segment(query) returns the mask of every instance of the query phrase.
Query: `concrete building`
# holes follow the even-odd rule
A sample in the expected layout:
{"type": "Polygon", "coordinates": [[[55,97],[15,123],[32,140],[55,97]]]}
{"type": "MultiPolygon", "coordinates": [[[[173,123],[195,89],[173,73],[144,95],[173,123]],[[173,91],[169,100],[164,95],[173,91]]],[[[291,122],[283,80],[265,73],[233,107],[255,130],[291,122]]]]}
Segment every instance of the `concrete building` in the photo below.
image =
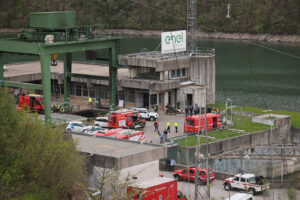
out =
{"type": "MultiPolygon", "coordinates": [[[[199,52],[192,55],[181,53],[163,55],[159,52],[147,52],[123,55],[119,56],[119,64],[126,68],[118,68],[118,101],[122,100],[125,107],[150,107],[154,104],[158,104],[162,107],[168,104],[175,105],[178,101],[183,108],[186,104],[193,104],[197,103],[203,106],[205,101],[204,94],[204,90],[206,90],[206,98],[207,104],[211,104],[215,103],[215,56],[213,51],[207,51],[205,52],[199,52]]],[[[94,103],[99,99],[101,107],[109,107],[109,100],[110,96],[109,87],[109,67],[102,65],[82,63],[73,63],[72,64],[72,70],[70,98],[71,103],[77,102],[82,103],[87,102],[90,97],[94,103]],[[77,73],[85,76],[76,77],[77,73]]],[[[6,81],[32,83],[41,84],[41,79],[40,62],[29,62],[27,63],[22,63],[5,65],[7,70],[3,73],[6,81]]],[[[64,89],[64,82],[63,63],[59,61],[57,66],[51,66],[51,87],[52,95],[59,99],[63,99],[64,89]]],[[[31,93],[39,93],[39,91],[27,91],[31,93]]]]}
{"type": "MultiPolygon", "coordinates": [[[[119,183],[126,181],[126,183],[135,183],[151,179],[159,176],[159,159],[165,158],[167,155],[167,148],[163,146],[151,144],[143,144],[138,142],[122,140],[112,138],[97,136],[98,137],[72,134],[73,139],[78,141],[78,147],[80,152],[86,155],[86,162],[88,166],[88,180],[92,187],[99,188],[99,183],[108,183],[105,181],[113,181],[116,175],[119,183]]],[[[104,189],[105,195],[108,196],[113,186],[109,185],[110,187],[104,189]]]]}
{"type": "Polygon", "coordinates": [[[206,98],[207,104],[211,104],[215,103],[215,55],[213,50],[209,50],[211,51],[199,52],[189,55],[185,53],[167,54],[162,54],[159,52],[146,52],[123,55],[119,56],[119,64],[127,67],[128,69],[129,76],[120,80],[120,87],[124,90],[127,97],[129,97],[124,101],[128,104],[132,104],[138,107],[149,107],[153,104],[157,104],[161,106],[165,106],[168,104],[175,105],[178,101],[183,108],[185,104],[194,104],[196,103],[204,105],[204,94],[206,89],[206,98]]]}

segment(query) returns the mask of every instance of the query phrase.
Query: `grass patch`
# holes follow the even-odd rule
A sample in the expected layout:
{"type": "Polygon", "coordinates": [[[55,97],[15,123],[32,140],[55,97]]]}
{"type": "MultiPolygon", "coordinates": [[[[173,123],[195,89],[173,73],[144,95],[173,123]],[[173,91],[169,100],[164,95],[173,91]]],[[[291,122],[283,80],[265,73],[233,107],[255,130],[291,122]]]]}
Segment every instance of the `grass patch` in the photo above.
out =
{"type": "MultiPolygon", "coordinates": [[[[296,128],[300,128],[300,114],[299,112],[295,112],[278,110],[273,110],[269,112],[275,114],[290,115],[291,117],[291,127],[296,128]]],[[[232,108],[233,110],[238,111],[253,113],[262,114],[267,114],[268,112],[265,111],[268,110],[264,108],[248,107],[237,106],[237,107],[232,108]]],[[[226,109],[225,104],[214,104],[215,107],[221,109],[221,110],[225,110],[226,109]]]]}
{"type": "MultiPolygon", "coordinates": [[[[286,111],[277,110],[273,110],[269,113],[275,114],[290,115],[291,117],[291,126],[294,128],[300,128],[300,113],[296,112],[286,111]]],[[[246,107],[236,107],[232,110],[247,112],[251,112],[261,114],[266,114],[269,112],[264,112],[267,110],[262,108],[246,107]]]]}
{"type": "MultiPolygon", "coordinates": [[[[251,117],[239,116],[233,116],[234,126],[230,128],[234,129],[243,130],[246,132],[236,132],[224,130],[220,130],[211,132],[208,133],[208,136],[214,137],[218,140],[228,139],[233,137],[242,135],[246,133],[250,133],[268,129],[271,127],[270,126],[262,124],[257,123],[253,123],[251,117]]],[[[192,147],[190,146],[195,146],[197,143],[197,136],[191,136],[187,138],[187,146],[192,147]]],[[[186,138],[181,138],[183,139],[175,140],[182,146],[186,146],[186,138]]],[[[206,142],[206,138],[202,137],[201,136],[200,143],[201,144],[205,144],[206,142]]],[[[217,140],[208,139],[208,143],[212,142],[217,140]]]]}

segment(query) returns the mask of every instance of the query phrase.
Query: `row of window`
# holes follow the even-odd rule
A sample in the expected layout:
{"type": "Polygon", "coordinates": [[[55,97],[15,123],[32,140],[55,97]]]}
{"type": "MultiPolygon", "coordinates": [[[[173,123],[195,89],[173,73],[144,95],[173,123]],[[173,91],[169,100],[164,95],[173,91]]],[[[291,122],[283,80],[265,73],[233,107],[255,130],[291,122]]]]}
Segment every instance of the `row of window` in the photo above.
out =
{"type": "Polygon", "coordinates": [[[187,69],[183,68],[185,69],[181,69],[171,70],[170,73],[170,78],[174,78],[185,77],[187,74],[187,69]]]}

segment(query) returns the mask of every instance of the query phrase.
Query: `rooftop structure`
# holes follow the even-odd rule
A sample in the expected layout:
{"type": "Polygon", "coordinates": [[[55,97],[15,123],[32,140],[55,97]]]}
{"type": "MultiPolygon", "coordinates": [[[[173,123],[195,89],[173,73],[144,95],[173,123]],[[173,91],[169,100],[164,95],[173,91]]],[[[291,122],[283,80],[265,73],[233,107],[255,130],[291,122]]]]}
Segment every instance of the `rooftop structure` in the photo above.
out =
{"type": "Polygon", "coordinates": [[[143,144],[139,142],[130,141],[104,137],[100,136],[95,137],[91,136],[86,136],[73,134],[72,137],[79,142],[78,147],[82,153],[86,153],[92,156],[92,162],[93,166],[104,168],[115,169],[122,169],[139,165],[161,159],[167,157],[167,149],[159,145],[149,144],[143,144]]]}

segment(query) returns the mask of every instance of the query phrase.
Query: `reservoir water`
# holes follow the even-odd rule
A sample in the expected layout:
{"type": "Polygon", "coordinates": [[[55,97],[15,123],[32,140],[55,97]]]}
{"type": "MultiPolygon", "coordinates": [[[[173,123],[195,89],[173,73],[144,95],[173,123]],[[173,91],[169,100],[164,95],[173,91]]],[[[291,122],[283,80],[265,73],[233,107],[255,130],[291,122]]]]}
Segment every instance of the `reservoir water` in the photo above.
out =
{"type": "MultiPolygon", "coordinates": [[[[273,43],[253,41],[252,42],[236,40],[199,39],[197,47],[214,48],[216,53],[216,103],[225,103],[225,98],[230,98],[234,105],[259,107],[269,109],[276,109],[300,112],[300,44],[282,43],[273,43]],[[263,45],[264,47],[257,45],[263,45]]],[[[128,37],[121,40],[121,54],[138,52],[147,50],[149,51],[160,50],[160,38],[152,37],[143,38],[143,37],[128,37]]],[[[6,63],[19,62],[38,59],[37,57],[29,56],[16,56],[9,54],[6,58],[6,63]]],[[[81,53],[77,53],[72,56],[75,61],[84,61],[84,55],[81,53]]]]}

